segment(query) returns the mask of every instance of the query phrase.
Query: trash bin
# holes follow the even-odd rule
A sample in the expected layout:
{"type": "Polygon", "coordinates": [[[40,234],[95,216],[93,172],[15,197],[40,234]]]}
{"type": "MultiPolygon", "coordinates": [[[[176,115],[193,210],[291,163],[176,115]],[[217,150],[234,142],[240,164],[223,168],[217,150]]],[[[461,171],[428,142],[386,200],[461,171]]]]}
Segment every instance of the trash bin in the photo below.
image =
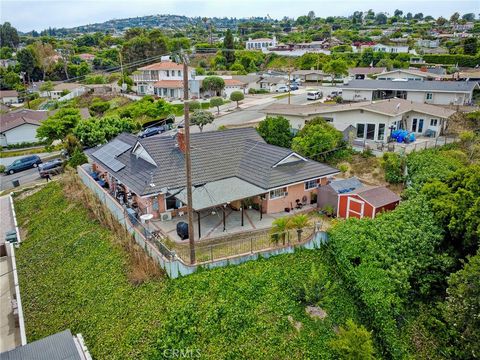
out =
{"type": "Polygon", "coordinates": [[[19,187],[20,185],[19,180],[12,180],[12,183],[13,187],[19,187]]]}

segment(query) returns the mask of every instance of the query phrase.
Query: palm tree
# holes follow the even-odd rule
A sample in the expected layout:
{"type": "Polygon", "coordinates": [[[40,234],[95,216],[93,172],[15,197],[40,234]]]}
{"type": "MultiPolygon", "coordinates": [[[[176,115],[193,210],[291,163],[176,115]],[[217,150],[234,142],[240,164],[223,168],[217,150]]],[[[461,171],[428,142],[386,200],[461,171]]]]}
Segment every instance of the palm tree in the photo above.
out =
{"type": "Polygon", "coordinates": [[[288,227],[292,229],[296,229],[297,230],[298,238],[298,242],[302,241],[301,240],[301,235],[303,231],[304,228],[310,226],[310,222],[309,217],[305,214],[300,214],[293,216],[290,220],[288,224],[289,225],[288,227]]]}
{"type": "Polygon", "coordinates": [[[272,224],[271,233],[272,241],[276,243],[274,244],[278,244],[278,242],[281,235],[283,245],[285,245],[285,238],[286,232],[288,229],[289,223],[289,219],[286,217],[275,219],[272,224]]]}

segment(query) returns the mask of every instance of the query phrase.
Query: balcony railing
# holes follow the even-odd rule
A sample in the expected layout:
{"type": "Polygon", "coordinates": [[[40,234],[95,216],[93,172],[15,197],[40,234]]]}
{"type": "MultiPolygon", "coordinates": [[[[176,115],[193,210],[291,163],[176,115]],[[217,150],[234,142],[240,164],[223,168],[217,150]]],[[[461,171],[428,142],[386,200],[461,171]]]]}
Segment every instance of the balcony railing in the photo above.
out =
{"type": "Polygon", "coordinates": [[[159,77],[157,76],[152,76],[148,74],[133,74],[133,81],[136,82],[144,82],[155,81],[159,81],[159,77]]]}

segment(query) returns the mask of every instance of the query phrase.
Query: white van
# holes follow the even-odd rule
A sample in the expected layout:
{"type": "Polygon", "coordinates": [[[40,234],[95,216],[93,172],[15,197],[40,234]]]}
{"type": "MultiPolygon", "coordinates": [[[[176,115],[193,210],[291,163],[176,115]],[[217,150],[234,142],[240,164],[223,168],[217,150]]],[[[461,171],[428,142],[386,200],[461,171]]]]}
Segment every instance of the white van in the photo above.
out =
{"type": "Polygon", "coordinates": [[[314,91],[308,91],[307,94],[307,100],[317,100],[322,98],[323,97],[323,93],[320,91],[316,90],[314,91]]]}

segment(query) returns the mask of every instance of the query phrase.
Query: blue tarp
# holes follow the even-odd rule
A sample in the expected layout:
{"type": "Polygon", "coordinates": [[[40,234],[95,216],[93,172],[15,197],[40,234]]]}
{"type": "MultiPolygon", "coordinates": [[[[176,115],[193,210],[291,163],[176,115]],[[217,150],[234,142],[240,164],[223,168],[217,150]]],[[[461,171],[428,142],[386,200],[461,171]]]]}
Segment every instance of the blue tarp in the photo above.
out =
{"type": "Polygon", "coordinates": [[[391,136],[396,142],[401,143],[405,142],[406,143],[410,143],[415,141],[415,135],[414,133],[410,133],[406,130],[400,130],[402,129],[393,131],[391,136]]]}

